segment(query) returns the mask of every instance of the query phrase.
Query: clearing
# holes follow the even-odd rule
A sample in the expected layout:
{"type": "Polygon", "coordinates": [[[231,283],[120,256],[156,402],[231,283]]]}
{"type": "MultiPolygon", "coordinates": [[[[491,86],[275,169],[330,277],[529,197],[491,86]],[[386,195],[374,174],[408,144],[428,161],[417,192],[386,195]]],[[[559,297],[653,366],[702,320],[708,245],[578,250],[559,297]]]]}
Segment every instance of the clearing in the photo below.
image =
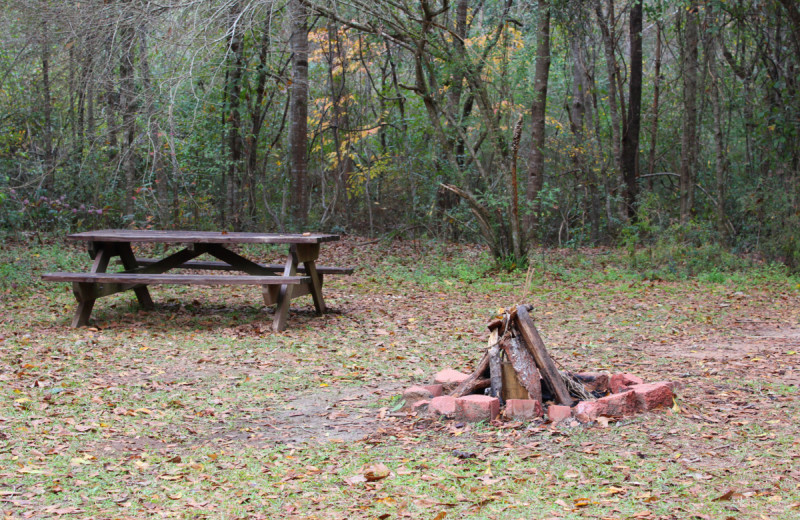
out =
{"type": "MultiPolygon", "coordinates": [[[[625,259],[612,250],[554,251],[538,256],[531,272],[497,272],[484,248],[402,241],[388,243],[351,237],[325,248],[319,263],[357,266],[355,275],[326,279],[325,296],[332,313],[318,317],[308,296],[293,303],[288,330],[274,335],[255,288],[153,287],[156,312],[139,312],[132,292],[101,300],[94,312],[94,328],[70,329],[74,299],[68,286],[39,282],[41,272],[79,268],[89,261],[82,249],[61,243],[7,245],[0,254],[0,506],[7,518],[306,518],[310,519],[481,518],[791,519],[800,517],[800,313],[798,280],[768,267],[685,280],[649,280],[628,269],[625,259]],[[486,346],[486,325],[502,307],[529,302],[549,351],[563,369],[629,371],[648,381],[679,381],[677,405],[671,410],[639,415],[605,427],[559,427],[513,423],[475,425],[415,417],[399,412],[401,390],[446,367],[468,370],[486,346]]],[[[277,250],[247,250],[254,257],[269,263],[277,250]]]]}

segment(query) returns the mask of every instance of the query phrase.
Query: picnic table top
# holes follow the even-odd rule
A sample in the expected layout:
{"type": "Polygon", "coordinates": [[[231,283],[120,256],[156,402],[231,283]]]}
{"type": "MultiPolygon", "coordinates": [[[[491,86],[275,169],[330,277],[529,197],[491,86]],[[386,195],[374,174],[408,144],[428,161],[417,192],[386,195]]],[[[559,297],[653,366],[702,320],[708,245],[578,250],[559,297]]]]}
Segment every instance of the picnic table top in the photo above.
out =
{"type": "Polygon", "coordinates": [[[105,230],[90,231],[68,235],[67,239],[75,241],[100,242],[129,242],[190,243],[235,244],[249,243],[268,244],[315,244],[339,240],[339,235],[314,233],[280,233],[220,232],[176,230],[145,230],[107,229],[105,230]]]}

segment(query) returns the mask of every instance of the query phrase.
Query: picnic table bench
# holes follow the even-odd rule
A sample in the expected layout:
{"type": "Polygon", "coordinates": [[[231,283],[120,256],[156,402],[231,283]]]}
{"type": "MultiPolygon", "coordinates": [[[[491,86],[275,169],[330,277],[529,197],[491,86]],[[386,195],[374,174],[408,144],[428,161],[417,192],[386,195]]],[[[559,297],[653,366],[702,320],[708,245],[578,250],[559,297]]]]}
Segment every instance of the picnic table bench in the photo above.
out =
{"type": "Polygon", "coordinates": [[[72,327],[87,326],[95,301],[99,298],[127,290],[133,290],[141,306],[149,310],[154,307],[147,286],[160,284],[203,285],[258,285],[262,287],[262,296],[267,305],[277,305],[272,330],[279,331],[286,328],[290,299],[307,294],[311,295],[318,314],[326,312],[322,291],[323,276],[327,274],[352,274],[353,268],[316,266],[321,243],[339,240],[339,235],[308,233],[298,234],[136,230],[101,230],[68,235],[69,240],[87,242],[90,256],[94,261],[89,272],[62,272],[46,273],[41,277],[46,281],[73,282],[73,292],[78,303],[72,323],[72,327]],[[248,244],[285,244],[290,247],[285,264],[263,264],[250,260],[231,250],[229,245],[248,244]],[[174,243],[185,244],[184,248],[161,259],[135,258],[131,243],[174,243]],[[167,273],[171,269],[182,269],[228,271],[239,275],[223,275],[167,273]],[[110,260],[117,256],[125,271],[107,272],[110,260]],[[203,254],[215,257],[217,261],[193,260],[203,254]]]}

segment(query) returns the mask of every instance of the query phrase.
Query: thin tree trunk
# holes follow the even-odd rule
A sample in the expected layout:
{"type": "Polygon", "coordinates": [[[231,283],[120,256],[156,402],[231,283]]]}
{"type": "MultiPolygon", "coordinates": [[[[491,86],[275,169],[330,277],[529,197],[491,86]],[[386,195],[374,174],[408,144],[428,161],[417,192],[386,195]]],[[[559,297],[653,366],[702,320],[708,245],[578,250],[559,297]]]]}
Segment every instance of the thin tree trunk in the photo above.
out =
{"type": "Polygon", "coordinates": [[[641,115],[642,80],[642,36],[643,0],[635,0],[631,8],[629,17],[630,29],[630,65],[629,96],[627,120],[622,141],[621,160],[621,166],[626,188],[625,197],[628,218],[634,218],[636,213],[635,205],[638,192],[637,178],[639,171],[639,139],[641,115]]]}
{"type": "Polygon", "coordinates": [[[717,67],[717,36],[713,33],[709,35],[706,53],[711,81],[711,97],[713,116],[713,131],[715,147],[715,178],[717,202],[716,207],[716,224],[720,239],[724,241],[727,234],[727,218],[725,212],[725,186],[726,168],[725,147],[722,129],[722,113],[721,84],[717,67]]]}
{"type": "Polygon", "coordinates": [[[50,77],[50,52],[49,29],[46,20],[42,25],[41,61],[42,67],[42,95],[44,122],[43,120],[44,176],[43,186],[49,190],[54,187],[54,159],[52,125],[52,107],[50,77]]]}
{"type": "Polygon", "coordinates": [[[347,131],[349,127],[346,76],[346,54],[343,48],[343,44],[338,35],[338,28],[332,21],[328,26],[328,38],[329,84],[332,106],[332,117],[330,125],[333,136],[336,156],[335,178],[336,190],[336,201],[340,211],[343,215],[347,215],[349,204],[348,188],[353,167],[353,162],[350,157],[349,142],[347,131]]]}
{"type": "Polygon", "coordinates": [[[135,142],[136,136],[136,110],[134,76],[134,67],[135,51],[134,42],[135,36],[133,27],[127,22],[120,28],[122,51],[120,66],[120,107],[123,119],[123,137],[121,151],[121,163],[125,181],[125,200],[123,205],[126,218],[133,218],[135,209],[134,205],[136,185],[135,142]]]}
{"type": "Polygon", "coordinates": [[[551,60],[550,49],[550,8],[548,0],[538,0],[537,42],[537,56],[534,75],[534,99],[531,107],[532,125],[531,135],[532,141],[529,157],[528,179],[526,196],[531,208],[526,224],[526,235],[531,238],[541,225],[539,220],[541,208],[539,200],[539,196],[544,182],[544,159],[546,120],[546,107],[550,64],[551,60]]]}
{"type": "Polygon", "coordinates": [[[607,17],[604,13],[600,0],[595,0],[595,9],[602,37],[605,61],[608,78],[608,85],[609,99],[608,103],[611,120],[612,140],[612,147],[614,163],[614,169],[618,172],[622,170],[621,165],[620,135],[621,119],[618,109],[617,74],[617,69],[614,42],[613,27],[610,20],[613,16],[613,4],[607,17]]]}
{"type": "Polygon", "coordinates": [[[308,169],[307,144],[308,87],[308,36],[307,13],[305,0],[290,0],[289,4],[292,32],[290,39],[290,44],[292,55],[292,75],[289,140],[291,171],[292,194],[295,220],[299,226],[304,226],[307,220],[307,194],[306,196],[308,169]]]}
{"type": "Polygon", "coordinates": [[[264,21],[262,31],[259,53],[259,62],[254,103],[250,104],[249,110],[250,116],[250,131],[244,140],[244,151],[246,167],[244,175],[243,186],[247,198],[249,211],[247,216],[252,220],[261,220],[255,212],[257,205],[257,190],[258,180],[263,174],[259,172],[258,161],[258,148],[260,136],[268,113],[272,110],[272,105],[275,95],[275,89],[271,89],[270,97],[267,97],[268,61],[271,42],[270,33],[270,27],[273,20],[269,15],[264,21]]]}
{"type": "Polygon", "coordinates": [[[168,182],[164,166],[160,133],[156,115],[155,102],[155,93],[153,89],[148,53],[148,45],[146,29],[142,26],[139,30],[140,48],[140,65],[143,97],[144,103],[144,112],[147,122],[147,129],[149,137],[149,145],[151,149],[151,157],[150,170],[155,178],[155,188],[157,204],[157,213],[158,219],[162,226],[166,224],[169,217],[168,182]]]}
{"type": "MultiPolygon", "coordinates": [[[[652,119],[650,129],[650,147],[648,159],[648,174],[655,174],[656,146],[658,134],[659,112],[659,103],[661,80],[662,48],[661,35],[661,26],[658,22],[656,25],[656,36],[655,57],[653,89],[652,119]]],[[[651,190],[653,186],[652,179],[648,182],[651,190]]]]}
{"type": "Polygon", "coordinates": [[[229,42],[230,63],[227,78],[226,92],[227,104],[226,138],[229,155],[229,163],[226,178],[227,182],[225,188],[225,215],[227,221],[222,224],[231,224],[234,230],[238,231],[242,229],[242,205],[240,188],[243,148],[242,135],[241,104],[240,100],[242,89],[242,77],[244,70],[244,37],[241,16],[243,6],[238,0],[231,7],[229,29],[230,33],[229,42]]]}
{"type": "Polygon", "coordinates": [[[684,107],[683,130],[681,141],[680,183],[680,222],[685,225],[689,220],[693,211],[694,201],[694,171],[698,146],[697,141],[697,107],[698,49],[698,9],[696,4],[686,12],[685,37],[683,48],[683,99],[684,107]]]}

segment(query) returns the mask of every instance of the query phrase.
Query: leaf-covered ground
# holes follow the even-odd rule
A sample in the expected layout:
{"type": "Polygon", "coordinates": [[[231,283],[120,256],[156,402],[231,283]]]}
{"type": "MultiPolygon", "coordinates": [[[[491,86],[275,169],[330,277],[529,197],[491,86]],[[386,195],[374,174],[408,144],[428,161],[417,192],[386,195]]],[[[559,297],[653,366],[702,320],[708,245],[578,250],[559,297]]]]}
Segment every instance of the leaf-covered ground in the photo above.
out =
{"type": "MultiPolygon", "coordinates": [[[[86,269],[89,257],[79,248],[61,243],[7,245],[0,253],[0,508],[9,518],[430,518],[794,519],[800,517],[800,354],[799,281],[767,268],[674,281],[646,280],[629,270],[613,251],[538,253],[530,273],[498,273],[482,248],[409,242],[386,243],[351,237],[323,248],[322,264],[356,266],[356,275],[326,278],[325,297],[333,312],[318,318],[308,297],[295,301],[287,332],[274,334],[256,288],[159,287],[152,289],[157,311],[140,312],[131,293],[98,301],[92,328],[68,328],[75,301],[67,284],[42,284],[37,277],[46,270],[86,269]],[[561,368],[633,372],[649,381],[679,381],[677,407],[601,426],[559,427],[513,423],[467,425],[410,416],[398,411],[400,390],[446,367],[466,370],[479,359],[486,342],[485,324],[503,307],[531,302],[538,328],[561,368]]],[[[251,248],[246,252],[268,262],[280,258],[281,250],[251,248]]]]}

